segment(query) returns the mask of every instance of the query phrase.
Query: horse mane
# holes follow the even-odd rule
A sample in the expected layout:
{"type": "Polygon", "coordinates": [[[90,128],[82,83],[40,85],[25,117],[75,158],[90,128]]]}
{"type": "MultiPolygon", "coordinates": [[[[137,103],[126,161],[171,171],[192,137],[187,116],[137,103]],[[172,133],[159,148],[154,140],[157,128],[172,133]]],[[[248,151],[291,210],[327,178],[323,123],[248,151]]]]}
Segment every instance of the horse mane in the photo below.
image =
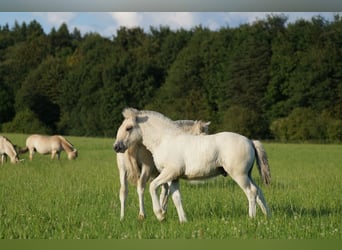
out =
{"type": "Polygon", "coordinates": [[[66,147],[71,150],[74,151],[72,150],[76,150],[75,149],[72,143],[62,136],[58,136],[61,140],[63,149],[65,150],[66,147]]]}
{"type": "Polygon", "coordinates": [[[155,111],[145,110],[139,110],[132,108],[126,108],[122,113],[125,119],[126,118],[134,118],[141,122],[144,121],[143,115],[144,116],[145,115],[150,117],[154,117],[158,119],[160,122],[164,123],[167,128],[169,128],[178,132],[185,133],[185,131],[178,125],[172,120],[164,115],[160,113],[155,111]]]}
{"type": "Polygon", "coordinates": [[[12,144],[13,147],[14,145],[11,141],[10,139],[5,136],[3,136],[1,135],[0,137],[4,139],[11,144],[12,144]]]}
{"type": "Polygon", "coordinates": [[[176,123],[176,124],[180,126],[192,126],[198,121],[188,120],[178,120],[174,122],[176,123]]]}
{"type": "Polygon", "coordinates": [[[13,144],[10,139],[5,136],[0,135],[0,138],[2,138],[10,144],[11,148],[12,151],[13,149],[15,156],[19,156],[18,155],[17,149],[18,151],[17,145],[13,144]]]}

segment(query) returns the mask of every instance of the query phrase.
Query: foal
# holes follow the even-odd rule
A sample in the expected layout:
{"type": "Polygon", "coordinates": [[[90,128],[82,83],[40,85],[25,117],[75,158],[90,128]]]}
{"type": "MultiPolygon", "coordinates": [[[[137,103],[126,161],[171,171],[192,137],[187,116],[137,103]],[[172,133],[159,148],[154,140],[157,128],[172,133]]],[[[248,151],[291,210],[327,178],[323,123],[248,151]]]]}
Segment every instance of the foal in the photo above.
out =
{"type": "MultiPolygon", "coordinates": [[[[142,143],[136,143],[128,148],[125,153],[117,153],[117,165],[119,170],[120,182],[121,185],[120,190],[120,201],[121,205],[120,220],[123,220],[126,200],[128,192],[128,188],[127,181],[129,181],[135,185],[137,185],[137,190],[139,201],[139,213],[138,217],[141,221],[145,218],[144,199],[143,197],[146,184],[149,180],[155,178],[159,173],[154,163],[152,155],[142,143]]],[[[185,132],[196,135],[203,134],[208,134],[208,130],[209,122],[186,120],[180,120],[173,122],[185,132]]],[[[163,205],[163,210],[165,213],[168,193],[168,185],[163,185],[160,197],[160,201],[163,205]]]]}
{"type": "Polygon", "coordinates": [[[185,222],[187,221],[183,207],[179,185],[179,179],[194,180],[199,180],[213,177],[221,175],[223,170],[237,183],[244,192],[248,200],[249,206],[249,217],[256,217],[256,204],[258,204],[265,215],[271,215],[265,199],[261,190],[256,184],[252,178],[251,174],[254,163],[256,161],[259,172],[264,182],[269,185],[271,176],[266,153],[262,145],[259,141],[251,140],[239,134],[228,132],[223,132],[211,135],[196,136],[186,133],[177,126],[170,119],[159,113],[152,111],[140,111],[133,109],[125,109],[123,112],[124,120],[117,132],[116,140],[114,144],[114,148],[116,152],[124,153],[130,146],[140,142],[152,153],[154,163],[160,174],[150,183],[150,192],[153,206],[153,210],[156,216],[160,221],[165,219],[165,214],[161,203],[157,194],[157,188],[168,183],[170,187],[170,194],[176,207],[180,222],[185,222]]]}

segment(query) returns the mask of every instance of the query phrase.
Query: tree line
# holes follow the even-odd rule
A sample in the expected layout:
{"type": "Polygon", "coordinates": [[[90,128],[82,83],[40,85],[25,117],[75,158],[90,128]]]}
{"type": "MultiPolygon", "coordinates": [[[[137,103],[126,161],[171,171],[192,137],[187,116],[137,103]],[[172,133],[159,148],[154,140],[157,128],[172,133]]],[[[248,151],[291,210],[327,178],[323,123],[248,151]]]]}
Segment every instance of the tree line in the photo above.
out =
{"type": "Polygon", "coordinates": [[[159,111],[173,119],[211,120],[210,132],[234,131],[255,139],[274,139],[282,141],[307,141],[342,142],[342,17],[336,14],[331,22],[320,16],[316,16],[309,20],[300,19],[290,24],[286,15],[269,15],[264,19],[232,28],[227,26],[214,31],[200,25],[188,30],[183,29],[173,30],[166,26],[150,27],[148,32],[139,27],[133,28],[121,27],[111,39],[94,32],[82,35],[77,28],[71,31],[65,23],[57,29],[53,28],[47,35],[38,22],[7,24],[0,26],[0,128],[2,132],[61,134],[84,136],[98,136],[113,137],[122,121],[121,110],[128,106],[159,111]]]}

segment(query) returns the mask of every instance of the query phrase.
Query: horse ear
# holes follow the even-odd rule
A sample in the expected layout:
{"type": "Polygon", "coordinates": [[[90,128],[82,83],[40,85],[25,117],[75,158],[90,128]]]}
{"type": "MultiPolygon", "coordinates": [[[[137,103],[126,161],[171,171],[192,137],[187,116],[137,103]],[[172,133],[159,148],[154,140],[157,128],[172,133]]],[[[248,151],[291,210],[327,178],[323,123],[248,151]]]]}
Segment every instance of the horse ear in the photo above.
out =
{"type": "Polygon", "coordinates": [[[122,115],[123,115],[125,119],[133,117],[136,117],[139,111],[137,109],[131,108],[125,108],[122,113],[122,115]]]}

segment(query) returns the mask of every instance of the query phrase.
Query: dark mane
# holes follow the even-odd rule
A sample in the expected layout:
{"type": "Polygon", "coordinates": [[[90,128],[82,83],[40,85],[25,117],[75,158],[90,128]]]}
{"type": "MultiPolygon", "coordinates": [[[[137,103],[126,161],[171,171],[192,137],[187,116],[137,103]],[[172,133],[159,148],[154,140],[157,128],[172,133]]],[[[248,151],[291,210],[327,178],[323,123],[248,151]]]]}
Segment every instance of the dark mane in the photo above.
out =
{"type": "Polygon", "coordinates": [[[185,132],[181,127],[181,126],[177,124],[172,120],[166,116],[158,112],[154,111],[144,110],[142,110],[138,112],[138,116],[142,117],[142,116],[146,115],[148,116],[152,116],[157,118],[164,123],[165,123],[165,127],[166,126],[170,129],[177,133],[185,133],[185,132]]]}
{"type": "Polygon", "coordinates": [[[191,126],[195,124],[196,122],[197,121],[189,120],[176,120],[178,121],[174,121],[177,125],[184,126],[191,126]]]}
{"type": "Polygon", "coordinates": [[[8,138],[4,136],[0,136],[1,137],[5,139],[5,140],[13,145],[13,144],[8,138]]]}

